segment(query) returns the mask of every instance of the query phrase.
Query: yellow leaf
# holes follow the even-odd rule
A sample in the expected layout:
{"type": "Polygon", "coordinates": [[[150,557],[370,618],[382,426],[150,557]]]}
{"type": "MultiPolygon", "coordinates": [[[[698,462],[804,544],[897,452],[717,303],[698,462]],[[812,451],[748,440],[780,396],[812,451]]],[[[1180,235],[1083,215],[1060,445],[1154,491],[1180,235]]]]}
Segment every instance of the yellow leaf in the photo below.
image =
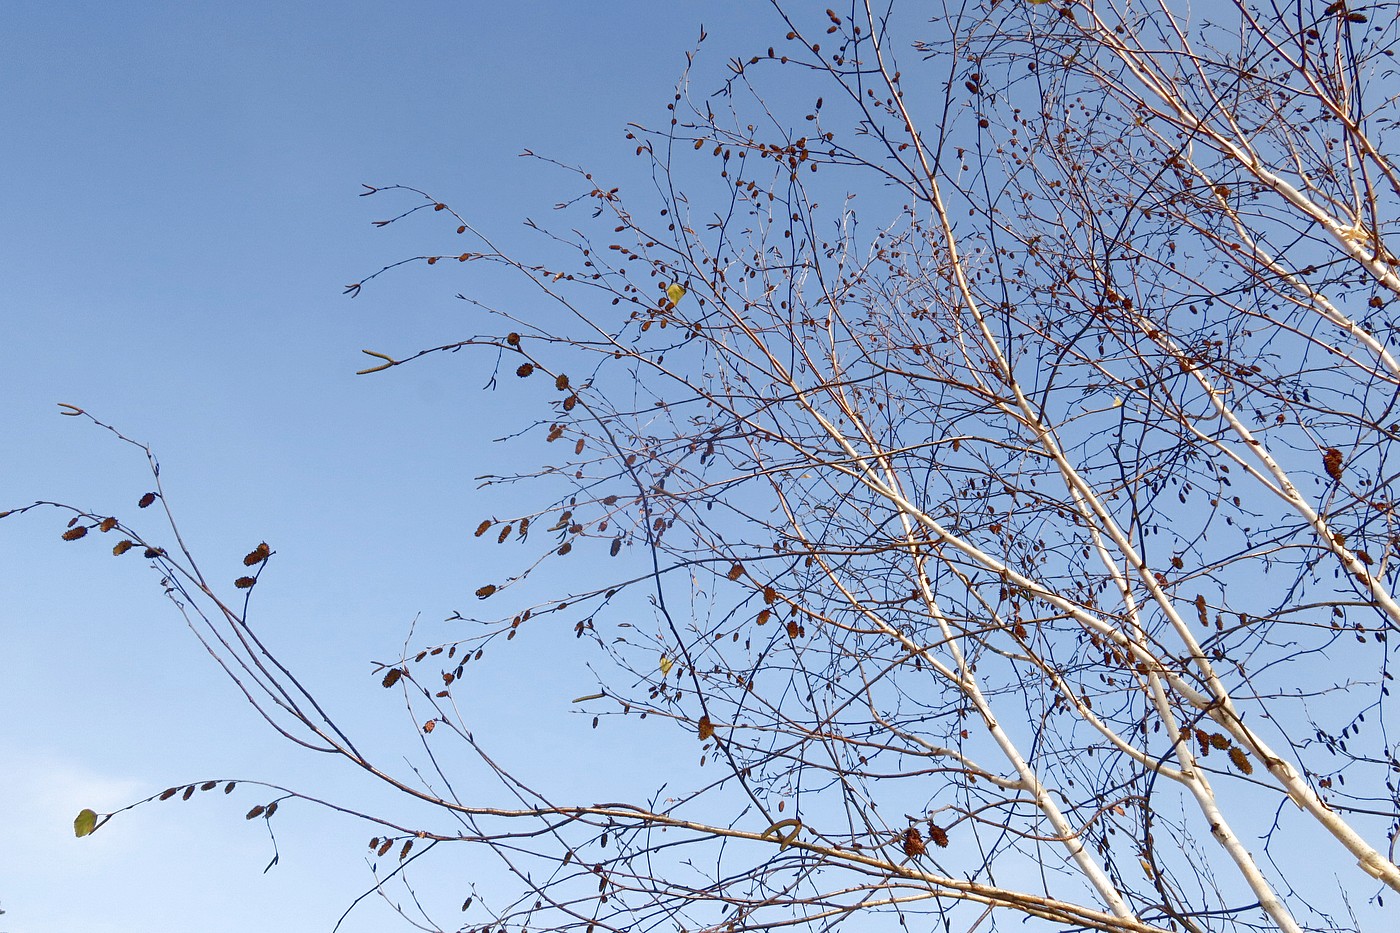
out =
{"type": "Polygon", "coordinates": [[[664,677],[668,675],[673,666],[673,662],[669,657],[662,655],[660,659],[659,666],[663,676],[664,677]]]}
{"type": "Polygon", "coordinates": [[[75,836],[80,838],[89,835],[94,832],[97,826],[97,814],[92,809],[83,809],[74,820],[74,828],[75,836]]]}
{"type": "Polygon", "coordinates": [[[666,292],[667,297],[674,306],[685,296],[687,289],[679,283],[673,283],[667,287],[666,292]]]}

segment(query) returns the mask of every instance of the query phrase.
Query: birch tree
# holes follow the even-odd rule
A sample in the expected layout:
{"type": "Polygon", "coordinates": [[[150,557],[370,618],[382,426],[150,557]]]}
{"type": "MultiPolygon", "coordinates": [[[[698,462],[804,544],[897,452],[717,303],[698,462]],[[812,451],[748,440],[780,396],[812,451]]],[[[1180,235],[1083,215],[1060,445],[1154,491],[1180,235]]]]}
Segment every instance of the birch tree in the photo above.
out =
{"type": "MultiPolygon", "coordinates": [[[[413,712],[426,748],[460,742],[499,779],[461,792],[368,757],[258,639],[242,599],[272,552],[257,547],[233,590],[181,548],[117,520],[78,511],[65,539],[105,530],[144,552],[223,668],[288,739],[335,753],[438,815],[436,821],[400,824],[374,813],[373,850],[409,877],[454,845],[490,852],[513,887],[467,900],[459,917],[414,920],[426,929],[619,931],[1014,927],[1127,931],[1357,928],[1354,906],[1400,892],[1389,638],[1400,626],[1395,580],[1400,367],[1391,351],[1400,268],[1396,253],[1397,4],[1094,2],[863,3],[827,10],[775,2],[772,33],[737,51],[696,45],[660,124],[629,127],[628,141],[653,183],[619,190],[598,173],[554,163],[576,188],[529,257],[497,248],[483,219],[412,187],[367,188],[392,222],[441,226],[441,254],[405,258],[347,287],[352,296],[425,263],[495,264],[522,276],[537,296],[531,308],[477,302],[481,330],[434,347],[367,350],[366,379],[459,350],[493,369],[489,392],[535,393],[539,417],[508,429],[526,467],[482,481],[536,497],[522,514],[474,516],[463,534],[521,549],[518,574],[477,582],[447,643],[416,645],[377,673],[413,712]],[[478,745],[452,694],[478,664],[526,664],[510,641],[519,630],[571,640],[600,683],[575,705],[621,729],[644,715],[667,721],[699,749],[665,793],[606,803],[557,797],[478,745]]],[[[317,799],[308,790],[278,789],[277,799],[317,799]]]]}

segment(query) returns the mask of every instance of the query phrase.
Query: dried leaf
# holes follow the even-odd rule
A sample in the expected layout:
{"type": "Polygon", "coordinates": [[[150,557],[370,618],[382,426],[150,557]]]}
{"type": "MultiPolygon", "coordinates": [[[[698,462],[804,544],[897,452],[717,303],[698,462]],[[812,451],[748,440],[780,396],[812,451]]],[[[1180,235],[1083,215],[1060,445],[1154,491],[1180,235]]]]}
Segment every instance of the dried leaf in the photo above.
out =
{"type": "Polygon", "coordinates": [[[672,305],[677,305],[682,298],[686,295],[687,291],[685,287],[678,283],[671,283],[666,290],[666,296],[672,305]]]}
{"type": "Polygon", "coordinates": [[[716,734],[708,715],[703,715],[698,722],[698,736],[702,741],[710,739],[716,734]]]}
{"type": "Polygon", "coordinates": [[[664,677],[668,675],[673,666],[673,661],[667,656],[663,654],[660,659],[659,663],[659,667],[663,676],[664,677]]]}

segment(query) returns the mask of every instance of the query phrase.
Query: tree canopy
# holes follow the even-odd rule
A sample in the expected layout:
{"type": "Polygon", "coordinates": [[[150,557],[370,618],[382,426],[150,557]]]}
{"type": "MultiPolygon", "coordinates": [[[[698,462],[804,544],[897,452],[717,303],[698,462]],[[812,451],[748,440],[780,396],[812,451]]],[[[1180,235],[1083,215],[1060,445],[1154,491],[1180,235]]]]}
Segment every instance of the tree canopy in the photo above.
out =
{"type": "MultiPolygon", "coordinates": [[[[492,430],[521,451],[519,473],[480,478],[535,505],[463,521],[482,546],[518,545],[518,573],[472,582],[449,641],[412,646],[375,674],[414,713],[422,755],[407,771],[368,755],[256,633],[253,592],[274,551],[258,543],[235,574],[206,572],[175,537],[74,508],[65,540],[109,534],[114,553],[143,552],[219,664],[287,739],[335,754],[420,805],[414,822],[286,788],[247,815],[271,819],[280,800],[317,799],[376,825],[370,848],[411,878],[421,857],[456,845],[482,847],[499,860],[501,880],[465,900],[460,917],[414,920],[430,930],[741,930],[928,925],[967,931],[1036,918],[1035,928],[1138,931],[1356,928],[1352,904],[1399,890],[1400,751],[1389,736],[1389,638],[1400,625],[1392,449],[1400,456],[1400,366],[1391,352],[1400,260],[1391,249],[1399,205],[1395,6],[1224,4],[1196,14],[1181,4],[990,0],[967,4],[774,5],[774,33],[741,50],[694,48],[661,122],[627,132],[651,185],[614,188],[605,171],[559,166],[575,186],[530,257],[498,248],[485,222],[439,195],[395,184],[365,189],[393,222],[440,226],[441,253],[403,258],[346,287],[353,296],[417,265],[496,266],[533,284],[537,307],[500,306],[468,291],[480,330],[409,354],[367,349],[367,379],[459,350],[492,369],[486,391],[526,397],[538,416],[492,430]],[[599,717],[657,717],[693,739],[699,761],[677,762],[667,788],[613,802],[561,798],[479,744],[453,693],[482,664],[530,666],[509,642],[523,629],[566,643],[599,684],[574,705],[599,717]],[[457,785],[439,756],[452,742],[494,779],[457,785]]],[[[90,834],[112,817],[85,809],[74,829],[90,834]]],[[[214,789],[213,782],[169,788],[152,800],[214,789]]],[[[166,505],[159,485],[138,503],[166,505]]]]}

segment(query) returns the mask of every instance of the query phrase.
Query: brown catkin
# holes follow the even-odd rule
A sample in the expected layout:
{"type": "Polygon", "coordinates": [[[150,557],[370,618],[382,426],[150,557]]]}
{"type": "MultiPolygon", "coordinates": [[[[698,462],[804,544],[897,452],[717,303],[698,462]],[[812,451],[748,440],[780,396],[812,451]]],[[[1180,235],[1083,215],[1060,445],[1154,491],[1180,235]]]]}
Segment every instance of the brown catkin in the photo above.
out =
{"type": "Polygon", "coordinates": [[[1323,464],[1327,474],[1333,481],[1341,481],[1343,473],[1343,456],[1340,450],[1335,448],[1327,448],[1324,453],[1323,464]]]}

